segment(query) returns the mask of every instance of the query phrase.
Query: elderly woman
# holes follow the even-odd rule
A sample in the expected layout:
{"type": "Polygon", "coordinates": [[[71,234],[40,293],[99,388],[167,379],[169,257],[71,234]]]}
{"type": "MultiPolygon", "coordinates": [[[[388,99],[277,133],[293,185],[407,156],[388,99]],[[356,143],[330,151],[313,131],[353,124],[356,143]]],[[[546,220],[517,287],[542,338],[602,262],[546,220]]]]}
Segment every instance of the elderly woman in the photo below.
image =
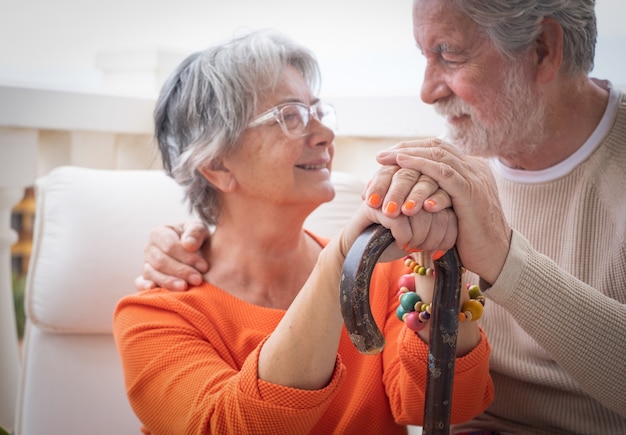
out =
{"type": "MultiPolygon", "coordinates": [[[[155,111],[156,136],[167,172],[185,188],[187,200],[204,223],[214,228],[210,244],[204,245],[202,255],[212,263],[202,283],[184,292],[153,289],[123,298],[115,310],[114,331],[123,365],[128,397],[147,433],[177,434],[206,433],[406,433],[405,424],[422,424],[428,344],[396,317],[398,278],[407,271],[403,260],[380,264],[373,274],[371,296],[375,320],[387,336],[387,347],[377,356],[358,354],[344,329],[339,304],[339,281],[345,254],[359,234],[374,221],[391,228],[398,246],[417,246],[424,238],[424,230],[405,216],[388,216],[364,204],[341,234],[329,242],[303,229],[304,220],[317,206],[334,198],[330,175],[333,151],[335,113],[332,107],[316,98],[314,91],[319,76],[317,63],[309,51],[272,32],[257,32],[187,57],[164,86],[155,111]]],[[[488,366],[489,346],[476,321],[460,324],[452,422],[463,421],[482,413],[494,396],[488,366]]]]}

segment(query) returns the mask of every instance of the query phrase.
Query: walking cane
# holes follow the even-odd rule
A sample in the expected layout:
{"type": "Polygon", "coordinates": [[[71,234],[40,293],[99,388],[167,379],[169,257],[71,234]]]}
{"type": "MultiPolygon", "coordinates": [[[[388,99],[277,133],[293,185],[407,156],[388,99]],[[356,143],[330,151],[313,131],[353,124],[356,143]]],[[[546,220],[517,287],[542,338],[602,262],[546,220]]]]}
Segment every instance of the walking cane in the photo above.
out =
{"type": "MultiPolygon", "coordinates": [[[[423,435],[449,435],[450,417],[456,348],[461,281],[461,265],[455,246],[434,262],[435,274],[435,288],[433,294],[428,355],[428,365],[424,412],[423,435]]],[[[371,275],[376,264],[383,251],[394,241],[391,231],[380,225],[375,224],[367,228],[357,239],[348,253],[343,266],[340,288],[341,308],[345,325],[352,341],[359,352],[366,354],[376,354],[383,350],[385,340],[372,315],[369,298],[369,290],[371,275]]]]}

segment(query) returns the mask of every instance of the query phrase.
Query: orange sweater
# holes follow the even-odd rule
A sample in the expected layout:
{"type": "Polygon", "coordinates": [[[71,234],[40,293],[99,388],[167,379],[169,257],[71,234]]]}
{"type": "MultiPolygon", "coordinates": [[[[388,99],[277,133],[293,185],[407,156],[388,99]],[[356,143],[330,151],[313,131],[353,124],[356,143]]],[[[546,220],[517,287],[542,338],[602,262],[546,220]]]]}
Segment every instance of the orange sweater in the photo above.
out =
{"type": "MultiPolygon", "coordinates": [[[[341,338],[335,371],[327,387],[311,392],[268,383],[257,378],[257,365],[260,348],[282,318],[284,311],[256,306],[236,298],[207,282],[184,293],[155,289],[124,297],[117,306],[114,316],[114,333],[122,360],[128,397],[135,412],[144,425],[144,432],[154,434],[288,434],[305,433],[328,434],[395,434],[406,433],[405,424],[422,425],[428,347],[396,318],[397,278],[407,270],[403,263],[399,261],[378,265],[372,277],[371,305],[375,319],[387,339],[385,349],[378,355],[361,355],[353,346],[345,329],[341,338]]],[[[493,388],[489,374],[489,345],[481,330],[481,341],[472,352],[456,361],[452,422],[465,421],[483,412],[493,399],[493,388]]]]}

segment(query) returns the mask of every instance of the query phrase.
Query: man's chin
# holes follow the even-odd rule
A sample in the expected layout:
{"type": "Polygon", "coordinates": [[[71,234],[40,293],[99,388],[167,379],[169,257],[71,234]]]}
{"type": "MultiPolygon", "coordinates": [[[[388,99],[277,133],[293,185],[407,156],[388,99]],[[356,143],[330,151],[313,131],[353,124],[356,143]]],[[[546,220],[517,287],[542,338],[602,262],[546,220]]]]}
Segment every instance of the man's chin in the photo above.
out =
{"type": "Polygon", "coordinates": [[[489,148],[485,142],[458,131],[448,130],[442,138],[443,140],[452,145],[457,149],[464,154],[479,157],[484,157],[488,158],[493,156],[493,154],[489,152],[489,148]]]}
{"type": "Polygon", "coordinates": [[[467,137],[460,132],[454,130],[449,127],[446,132],[443,136],[442,139],[446,142],[452,145],[460,151],[466,153],[471,149],[467,141],[467,137]]]}

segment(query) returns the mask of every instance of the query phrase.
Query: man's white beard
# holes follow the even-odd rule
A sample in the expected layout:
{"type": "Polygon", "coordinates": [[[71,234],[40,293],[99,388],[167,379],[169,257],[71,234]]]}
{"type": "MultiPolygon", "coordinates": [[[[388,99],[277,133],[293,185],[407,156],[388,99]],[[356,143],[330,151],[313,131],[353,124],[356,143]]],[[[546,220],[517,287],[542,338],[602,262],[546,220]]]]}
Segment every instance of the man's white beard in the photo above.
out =
{"type": "Polygon", "coordinates": [[[513,64],[508,70],[503,78],[503,85],[498,94],[498,98],[486,111],[481,113],[482,117],[487,119],[489,123],[483,123],[475,114],[473,108],[454,95],[445,100],[435,103],[435,110],[444,117],[451,117],[465,115],[470,115],[471,128],[458,128],[448,124],[445,140],[456,146],[463,152],[473,156],[511,158],[531,152],[540,144],[545,132],[545,119],[546,109],[545,104],[532,93],[530,86],[526,86],[526,79],[520,69],[513,64]]]}

